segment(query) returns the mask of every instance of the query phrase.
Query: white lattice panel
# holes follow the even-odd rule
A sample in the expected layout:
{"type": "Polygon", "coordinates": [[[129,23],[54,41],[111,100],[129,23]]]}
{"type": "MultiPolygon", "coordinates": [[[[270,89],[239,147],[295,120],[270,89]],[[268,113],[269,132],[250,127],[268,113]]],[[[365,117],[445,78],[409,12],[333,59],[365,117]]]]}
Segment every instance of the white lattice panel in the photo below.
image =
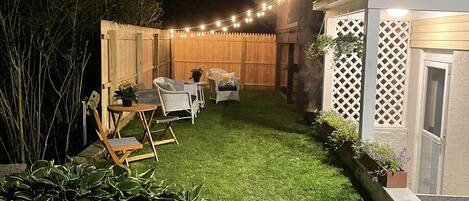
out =
{"type": "MultiPolygon", "coordinates": [[[[400,127],[404,126],[406,87],[406,79],[410,30],[410,23],[407,21],[382,21],[380,24],[380,38],[378,58],[378,69],[376,102],[375,125],[381,127],[400,127]]],[[[355,54],[341,57],[334,67],[332,73],[332,105],[335,110],[347,118],[359,120],[362,60],[355,54]]],[[[355,20],[345,19],[337,21],[336,30],[336,35],[351,33],[359,37],[363,37],[364,22],[361,20],[355,20]]]]}

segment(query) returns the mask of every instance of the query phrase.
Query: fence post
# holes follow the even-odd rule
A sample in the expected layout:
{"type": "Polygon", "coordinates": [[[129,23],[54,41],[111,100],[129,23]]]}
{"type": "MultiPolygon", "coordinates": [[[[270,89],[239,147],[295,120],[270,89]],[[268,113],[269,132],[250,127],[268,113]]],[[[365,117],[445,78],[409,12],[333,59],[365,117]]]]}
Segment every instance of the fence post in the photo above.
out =
{"type": "Polygon", "coordinates": [[[144,76],[142,58],[142,47],[143,37],[142,33],[137,33],[136,38],[136,61],[137,79],[137,83],[139,87],[140,88],[144,88],[145,84],[145,80],[144,76]]]}
{"type": "Polygon", "coordinates": [[[277,40],[276,49],[276,56],[275,73],[275,89],[279,91],[280,91],[281,85],[281,70],[282,54],[282,50],[281,52],[282,45],[279,40],[278,42],[277,40]]]}
{"type": "MultiPolygon", "coordinates": [[[[111,82],[110,87],[110,94],[112,95],[117,87],[117,34],[115,30],[110,30],[109,33],[109,60],[109,81],[111,82]]],[[[110,102],[112,104],[112,99],[108,99],[111,100],[110,102]]]]}
{"type": "Polygon", "coordinates": [[[154,39],[154,56],[153,60],[154,64],[154,69],[156,69],[156,77],[160,77],[161,75],[160,69],[159,54],[159,34],[157,33],[153,35],[154,39]]]}
{"type": "MultiPolygon", "coordinates": [[[[110,84],[108,94],[103,94],[102,97],[103,97],[102,101],[108,101],[109,105],[113,103],[113,99],[112,97],[117,87],[117,55],[117,34],[116,30],[110,30],[108,31],[109,35],[109,79],[110,84]],[[107,100],[103,99],[106,98],[107,100]]],[[[110,125],[113,125],[109,122],[104,122],[103,120],[104,127],[107,128],[111,128],[110,125]]],[[[105,116],[109,117],[109,113],[105,112],[107,110],[103,109],[103,113],[102,115],[105,116]]],[[[107,118],[109,120],[110,122],[110,118],[107,118]]]]}
{"type": "Polygon", "coordinates": [[[245,89],[246,75],[246,51],[247,41],[246,37],[243,37],[243,39],[241,49],[241,77],[241,89],[243,90],[245,89]]]}

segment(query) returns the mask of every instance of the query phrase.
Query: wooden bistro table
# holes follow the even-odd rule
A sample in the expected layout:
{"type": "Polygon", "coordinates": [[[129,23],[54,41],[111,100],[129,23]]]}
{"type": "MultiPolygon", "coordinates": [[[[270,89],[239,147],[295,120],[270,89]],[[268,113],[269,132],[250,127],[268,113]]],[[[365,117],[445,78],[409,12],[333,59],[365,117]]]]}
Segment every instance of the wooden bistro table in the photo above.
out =
{"type": "MultiPolygon", "coordinates": [[[[155,157],[156,161],[158,161],[158,157],[157,155],[156,148],[157,142],[154,142],[151,135],[152,119],[153,121],[154,114],[159,105],[146,103],[142,103],[138,104],[134,104],[131,106],[123,106],[120,104],[115,104],[108,106],[108,110],[111,114],[112,119],[115,125],[114,130],[112,134],[115,139],[116,136],[120,138],[120,132],[119,125],[121,122],[124,112],[135,112],[139,117],[144,131],[143,135],[144,135],[142,144],[144,144],[147,137],[148,137],[151,146],[154,153],[149,153],[137,155],[138,156],[129,157],[126,162],[129,162],[148,158],[155,157]],[[152,112],[149,120],[148,121],[145,115],[145,112],[152,112]],[[117,121],[114,114],[118,114],[117,121]]],[[[162,143],[157,143],[160,144],[162,143]]]]}

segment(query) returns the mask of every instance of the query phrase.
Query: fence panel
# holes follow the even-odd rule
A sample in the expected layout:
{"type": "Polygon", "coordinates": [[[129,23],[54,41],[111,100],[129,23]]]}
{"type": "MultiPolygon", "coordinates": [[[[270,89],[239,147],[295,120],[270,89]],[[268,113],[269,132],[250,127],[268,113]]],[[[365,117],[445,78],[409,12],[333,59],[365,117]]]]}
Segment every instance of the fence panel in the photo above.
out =
{"type": "Polygon", "coordinates": [[[163,76],[170,77],[170,66],[171,62],[170,43],[171,40],[169,32],[157,29],[127,25],[118,24],[113,22],[102,20],[101,24],[101,95],[102,117],[103,123],[108,129],[111,124],[109,115],[107,111],[107,106],[115,102],[113,99],[114,91],[122,81],[130,81],[137,84],[143,89],[149,89],[153,88],[152,80],[159,76],[163,76]]]}
{"type": "MultiPolygon", "coordinates": [[[[174,34],[173,43],[173,74],[175,79],[188,81],[191,76],[191,69],[197,68],[201,68],[205,71],[210,68],[218,67],[224,69],[229,72],[234,72],[241,80],[243,86],[264,87],[274,88],[275,84],[275,80],[276,42],[275,35],[265,34],[220,33],[209,34],[178,32],[174,34]]],[[[207,80],[204,75],[201,80],[207,80]]]]}

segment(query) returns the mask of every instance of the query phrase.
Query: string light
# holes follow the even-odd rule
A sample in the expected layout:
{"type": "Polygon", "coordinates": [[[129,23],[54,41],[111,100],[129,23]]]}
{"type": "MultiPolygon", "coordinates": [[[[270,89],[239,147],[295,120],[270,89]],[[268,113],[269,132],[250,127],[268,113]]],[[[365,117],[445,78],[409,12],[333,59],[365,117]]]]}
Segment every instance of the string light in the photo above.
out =
{"type": "Polygon", "coordinates": [[[186,37],[203,36],[207,33],[213,34],[217,31],[227,32],[230,27],[239,28],[243,22],[244,23],[249,24],[253,22],[253,13],[258,19],[266,15],[266,11],[270,12],[275,6],[285,1],[283,0],[266,0],[255,7],[234,15],[232,15],[227,18],[217,20],[211,23],[206,24],[202,24],[193,27],[189,26],[183,28],[179,28],[173,29],[172,27],[169,31],[172,38],[176,31],[181,31],[190,32],[188,34],[178,35],[181,37],[186,37]],[[200,32],[190,33],[193,31],[197,31],[200,30],[200,32]],[[206,31],[207,28],[211,31],[206,31]]]}

